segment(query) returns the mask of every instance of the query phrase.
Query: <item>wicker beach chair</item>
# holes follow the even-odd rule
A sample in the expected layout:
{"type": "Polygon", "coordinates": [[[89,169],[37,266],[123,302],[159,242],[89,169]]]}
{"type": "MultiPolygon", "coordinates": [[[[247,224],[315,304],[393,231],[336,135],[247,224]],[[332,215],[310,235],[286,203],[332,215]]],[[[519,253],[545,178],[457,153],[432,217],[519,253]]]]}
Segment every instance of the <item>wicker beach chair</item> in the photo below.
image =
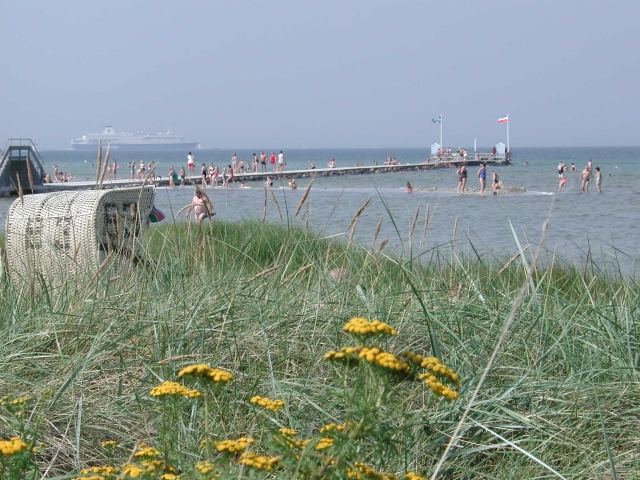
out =
{"type": "Polygon", "coordinates": [[[139,188],[128,188],[108,190],[89,190],[28,195],[14,201],[8,212],[6,223],[6,250],[7,270],[12,281],[27,280],[44,280],[50,282],[62,279],[71,274],[94,274],[107,258],[136,257],[139,248],[143,231],[146,226],[149,213],[153,205],[154,186],[139,188]]]}

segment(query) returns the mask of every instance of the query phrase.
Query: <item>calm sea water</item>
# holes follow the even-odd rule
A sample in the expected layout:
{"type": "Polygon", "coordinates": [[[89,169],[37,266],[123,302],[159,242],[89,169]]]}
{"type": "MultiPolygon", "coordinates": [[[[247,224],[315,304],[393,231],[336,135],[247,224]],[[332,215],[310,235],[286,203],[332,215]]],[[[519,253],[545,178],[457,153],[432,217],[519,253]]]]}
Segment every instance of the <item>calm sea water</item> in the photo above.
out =
{"type": "MultiPolygon", "coordinates": [[[[347,176],[315,179],[310,197],[308,225],[321,235],[347,239],[348,226],[355,211],[371,197],[371,202],[359,218],[354,239],[369,246],[377,223],[382,222],[377,242],[388,240],[387,250],[408,254],[411,245],[414,255],[430,256],[435,251],[450,252],[451,245],[459,252],[489,259],[507,259],[518,251],[517,243],[530,251],[539,242],[542,222],[549,220],[548,234],[544,246],[547,259],[553,256],[562,261],[583,265],[590,257],[601,265],[621,265],[625,272],[635,274],[640,262],[640,238],[637,234],[640,223],[640,191],[638,171],[640,148],[530,148],[514,149],[514,166],[494,168],[506,187],[521,187],[525,192],[482,197],[476,194],[455,195],[456,177],[454,168],[430,171],[347,176]],[[579,194],[579,171],[589,159],[603,170],[603,194],[596,194],[593,181],[590,194],[579,194]],[[556,166],[559,160],[576,164],[577,172],[568,172],[569,182],[563,194],[556,194],[557,182],[556,166]],[[409,230],[417,210],[418,216],[413,241],[409,243],[409,230]],[[405,190],[406,181],[411,181],[416,191],[408,195],[405,190]],[[427,211],[429,219],[425,235],[424,223],[427,211]]],[[[306,168],[311,159],[320,168],[333,156],[339,166],[349,166],[357,162],[367,164],[382,163],[387,156],[395,156],[401,163],[423,161],[426,151],[416,149],[380,149],[318,150],[285,150],[288,168],[306,168]]],[[[253,182],[246,188],[209,189],[209,195],[215,203],[217,218],[233,221],[248,218],[262,218],[265,193],[261,183],[253,182]]],[[[45,166],[51,172],[55,165],[73,174],[79,180],[95,178],[95,154],[69,151],[42,151],[45,166]]],[[[268,195],[267,217],[269,221],[303,223],[302,214],[291,220],[292,212],[309,180],[301,178],[298,191],[287,190],[285,183],[276,181],[272,190],[280,208],[279,213],[272,196],[268,195]]],[[[114,156],[121,168],[119,177],[128,176],[127,162],[158,162],[157,172],[165,177],[170,164],[177,168],[186,164],[186,153],[132,153],[116,152],[114,156]]],[[[158,188],[156,195],[156,205],[167,214],[169,220],[192,199],[193,188],[158,188]]],[[[197,165],[213,162],[221,166],[230,163],[231,150],[201,150],[196,152],[197,165]]],[[[472,190],[479,188],[474,168],[470,168],[468,185],[472,190]]],[[[3,220],[12,199],[0,199],[0,214],[3,220]]],[[[249,164],[253,150],[237,150],[238,155],[249,164]]]]}

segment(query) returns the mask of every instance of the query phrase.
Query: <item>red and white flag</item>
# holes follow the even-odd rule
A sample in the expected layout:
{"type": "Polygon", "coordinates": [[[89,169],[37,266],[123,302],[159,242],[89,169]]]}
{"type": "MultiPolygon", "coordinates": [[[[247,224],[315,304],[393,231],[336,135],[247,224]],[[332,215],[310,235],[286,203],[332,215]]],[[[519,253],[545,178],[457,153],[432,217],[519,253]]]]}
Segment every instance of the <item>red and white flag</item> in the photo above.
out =
{"type": "Polygon", "coordinates": [[[508,123],[509,119],[508,115],[497,119],[497,123],[508,123]]]}

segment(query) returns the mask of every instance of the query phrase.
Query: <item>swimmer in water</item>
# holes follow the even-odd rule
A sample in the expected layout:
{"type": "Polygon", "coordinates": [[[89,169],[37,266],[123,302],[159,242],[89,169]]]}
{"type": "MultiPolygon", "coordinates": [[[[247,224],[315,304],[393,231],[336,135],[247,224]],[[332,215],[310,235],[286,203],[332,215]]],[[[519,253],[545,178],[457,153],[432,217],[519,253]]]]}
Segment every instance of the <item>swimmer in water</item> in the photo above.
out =
{"type": "Polygon", "coordinates": [[[412,193],[413,191],[413,187],[411,183],[412,182],[407,182],[406,187],[406,192],[408,193],[412,193]]]}

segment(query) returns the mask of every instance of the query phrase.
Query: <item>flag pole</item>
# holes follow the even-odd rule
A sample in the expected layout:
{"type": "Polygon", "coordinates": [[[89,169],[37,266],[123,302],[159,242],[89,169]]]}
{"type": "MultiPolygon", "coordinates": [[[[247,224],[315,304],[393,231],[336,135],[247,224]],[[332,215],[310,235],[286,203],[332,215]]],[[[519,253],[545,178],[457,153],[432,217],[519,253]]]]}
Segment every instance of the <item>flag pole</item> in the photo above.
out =
{"type": "Polygon", "coordinates": [[[510,122],[509,115],[507,115],[507,150],[507,154],[510,150],[510,148],[509,127],[510,122]]]}

